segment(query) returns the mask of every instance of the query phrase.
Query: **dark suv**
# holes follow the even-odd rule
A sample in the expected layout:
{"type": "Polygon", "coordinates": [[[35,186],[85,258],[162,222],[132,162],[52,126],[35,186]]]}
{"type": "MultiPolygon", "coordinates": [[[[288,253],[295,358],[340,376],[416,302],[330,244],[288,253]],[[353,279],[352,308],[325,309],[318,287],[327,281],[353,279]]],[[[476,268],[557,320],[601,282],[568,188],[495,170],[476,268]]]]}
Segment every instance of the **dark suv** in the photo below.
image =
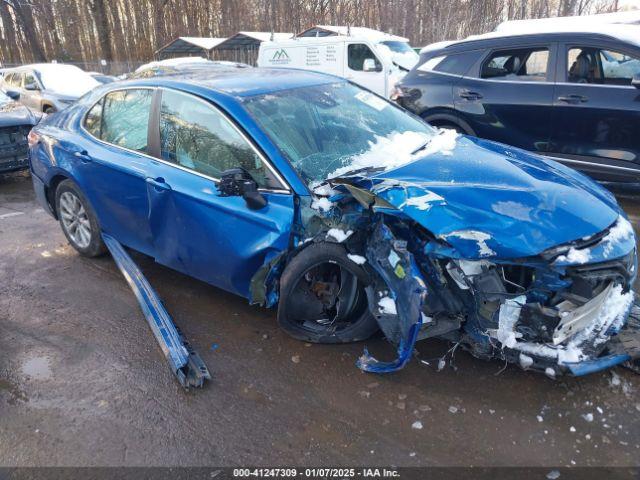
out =
{"type": "Polygon", "coordinates": [[[433,125],[455,129],[463,133],[509,144],[554,158],[603,182],[613,182],[635,187],[640,186],[640,89],[640,27],[628,25],[600,25],[597,31],[531,33],[515,35],[496,32],[430,49],[423,49],[419,64],[397,85],[394,97],[400,105],[421,116],[433,125]]]}

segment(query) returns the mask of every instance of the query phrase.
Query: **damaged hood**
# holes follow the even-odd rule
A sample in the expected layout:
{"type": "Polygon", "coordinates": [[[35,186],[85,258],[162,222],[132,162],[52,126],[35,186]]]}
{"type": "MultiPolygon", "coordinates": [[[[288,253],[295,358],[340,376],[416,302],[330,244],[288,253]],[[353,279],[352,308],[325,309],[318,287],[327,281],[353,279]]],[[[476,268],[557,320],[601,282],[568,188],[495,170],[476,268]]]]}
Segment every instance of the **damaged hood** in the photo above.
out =
{"type": "Polygon", "coordinates": [[[553,247],[594,235],[612,225],[621,213],[613,195],[585,176],[556,162],[493,142],[469,137],[459,137],[453,150],[429,154],[399,168],[356,179],[354,184],[368,190],[389,203],[451,246],[462,258],[515,258],[533,256],[553,247]]]}

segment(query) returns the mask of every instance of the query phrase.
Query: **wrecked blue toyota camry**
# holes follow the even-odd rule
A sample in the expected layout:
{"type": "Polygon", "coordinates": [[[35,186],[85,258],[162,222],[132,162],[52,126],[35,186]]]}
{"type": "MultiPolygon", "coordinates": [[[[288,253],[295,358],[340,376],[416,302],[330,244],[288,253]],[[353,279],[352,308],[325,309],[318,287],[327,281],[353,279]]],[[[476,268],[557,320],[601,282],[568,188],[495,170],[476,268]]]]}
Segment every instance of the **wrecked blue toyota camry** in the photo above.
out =
{"type": "Polygon", "coordinates": [[[71,245],[83,255],[96,256],[106,252],[101,233],[168,266],[267,307],[277,307],[279,325],[294,338],[310,342],[333,343],[360,341],[381,330],[396,349],[395,359],[375,359],[365,351],[357,365],[373,373],[399,370],[410,360],[417,340],[436,337],[450,341],[483,359],[499,359],[554,376],[566,373],[580,375],[623,363],[638,368],[640,328],[632,289],[637,267],[634,230],[611,194],[585,176],[550,160],[500,144],[438,130],[374,94],[333,76],[291,70],[207,71],[202,69],[166,77],[111,83],[88,94],[75,105],[41,122],[30,134],[30,159],[36,196],[58,221],[71,245]]]}

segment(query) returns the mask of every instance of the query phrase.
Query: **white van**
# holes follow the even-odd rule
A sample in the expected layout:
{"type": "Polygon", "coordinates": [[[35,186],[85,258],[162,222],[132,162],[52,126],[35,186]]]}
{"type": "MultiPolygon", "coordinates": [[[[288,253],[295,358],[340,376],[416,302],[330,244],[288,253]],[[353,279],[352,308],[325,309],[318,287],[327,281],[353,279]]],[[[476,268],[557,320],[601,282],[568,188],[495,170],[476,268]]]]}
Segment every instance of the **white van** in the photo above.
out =
{"type": "Polygon", "coordinates": [[[320,37],[299,37],[281,41],[261,42],[257,63],[259,67],[273,67],[312,70],[335,75],[348,79],[382,96],[389,97],[394,86],[417,62],[420,56],[410,47],[407,39],[378,32],[380,35],[340,35],[320,37]]]}

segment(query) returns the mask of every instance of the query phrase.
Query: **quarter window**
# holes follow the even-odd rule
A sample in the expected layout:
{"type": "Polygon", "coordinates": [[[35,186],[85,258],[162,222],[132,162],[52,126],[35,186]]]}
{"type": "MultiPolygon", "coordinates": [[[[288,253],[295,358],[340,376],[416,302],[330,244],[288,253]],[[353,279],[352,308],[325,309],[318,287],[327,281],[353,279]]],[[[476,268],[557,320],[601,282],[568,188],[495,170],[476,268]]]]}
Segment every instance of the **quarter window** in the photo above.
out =
{"type": "Polygon", "coordinates": [[[93,106],[89,111],[86,116],[84,122],[84,126],[87,131],[97,138],[101,138],[102,114],[102,105],[104,99],[100,99],[100,101],[93,106]]]}
{"type": "Polygon", "coordinates": [[[494,52],[483,65],[481,73],[481,78],[498,80],[519,81],[536,81],[543,82],[547,81],[547,76],[549,56],[549,50],[546,48],[537,48],[535,49],[522,49],[494,52]]]}
{"type": "Polygon", "coordinates": [[[351,70],[360,71],[364,71],[364,61],[367,59],[373,59],[375,63],[376,71],[382,71],[382,66],[381,64],[371,49],[365,44],[348,44],[348,66],[351,70]]]}
{"type": "MultiPolygon", "coordinates": [[[[84,122],[89,132],[89,118],[101,114],[99,129],[100,135],[97,137],[106,142],[135,151],[147,152],[148,123],[152,100],[153,91],[149,89],[131,89],[115,91],[108,93],[101,102],[100,111],[94,111],[97,105],[90,111],[94,116],[88,115],[84,122]]],[[[95,131],[97,123],[93,122],[92,127],[95,131]]]]}
{"type": "Polygon", "coordinates": [[[275,188],[279,186],[256,152],[223,114],[213,107],[191,95],[169,90],[163,90],[160,115],[160,129],[161,159],[218,179],[225,170],[241,167],[250,173],[259,186],[265,188],[275,188]]]}

